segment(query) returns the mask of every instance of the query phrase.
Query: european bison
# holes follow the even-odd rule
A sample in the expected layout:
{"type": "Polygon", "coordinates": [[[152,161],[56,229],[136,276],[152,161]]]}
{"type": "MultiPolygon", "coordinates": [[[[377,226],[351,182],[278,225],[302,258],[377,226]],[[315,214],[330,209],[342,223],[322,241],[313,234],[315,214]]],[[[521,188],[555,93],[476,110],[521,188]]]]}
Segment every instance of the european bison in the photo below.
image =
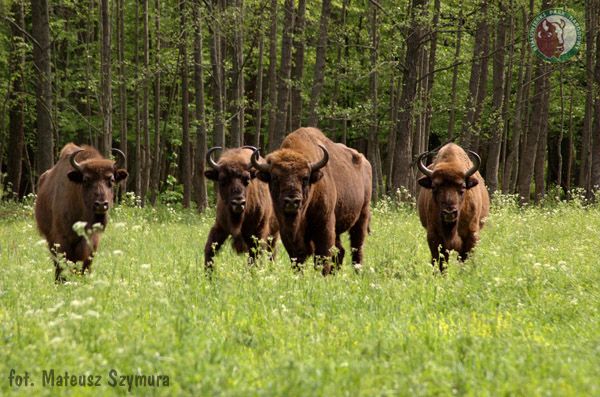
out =
{"type": "Polygon", "coordinates": [[[336,262],[338,266],[343,262],[344,250],[340,241],[340,234],[349,230],[352,252],[352,260],[355,266],[362,263],[362,248],[368,229],[370,218],[371,181],[372,177],[371,165],[362,154],[341,144],[337,144],[328,139],[321,131],[315,128],[301,128],[287,135],[280,148],[266,157],[266,163],[259,162],[257,149],[252,156],[252,163],[258,171],[257,177],[268,184],[279,225],[282,241],[292,260],[298,266],[304,262],[309,255],[315,254],[319,262],[323,262],[323,275],[329,274],[332,269],[328,258],[332,256],[334,245],[338,251],[336,262]]]}
{"type": "Polygon", "coordinates": [[[450,250],[458,251],[460,260],[465,260],[468,254],[478,241],[479,233],[489,212],[489,196],[482,177],[478,171],[481,160],[475,152],[468,150],[474,161],[469,160],[469,155],[458,145],[451,143],[441,147],[430,169],[423,162],[429,153],[422,153],[417,161],[419,170],[425,175],[418,180],[419,185],[423,187],[419,193],[417,206],[421,223],[426,229],[428,242],[432,257],[432,264],[438,263],[441,272],[444,268],[444,262],[447,262],[450,250]]]}
{"type": "Polygon", "coordinates": [[[100,236],[98,230],[93,228],[93,224],[101,224],[103,230],[108,220],[108,212],[113,203],[113,185],[129,176],[127,171],[121,167],[125,160],[124,153],[113,148],[118,160],[116,162],[105,158],[94,148],[89,146],[78,146],[70,142],[62,149],[59,160],[53,167],[42,174],[38,183],[38,194],[35,206],[35,215],[38,228],[47,240],[55,265],[55,281],[63,281],[58,256],[63,253],[67,260],[74,262],[83,261],[82,274],[91,267],[92,258],[98,247],[100,236]],[[85,229],[89,236],[89,242],[73,230],[73,225],[77,222],[86,222],[85,229]]]}
{"type": "Polygon", "coordinates": [[[213,146],[206,154],[206,161],[210,168],[204,173],[208,179],[218,182],[218,188],[217,209],[215,222],[209,233],[205,248],[205,268],[211,271],[214,256],[229,235],[231,235],[233,247],[238,253],[249,252],[251,262],[255,259],[259,242],[272,256],[278,236],[278,228],[267,186],[254,179],[256,171],[251,168],[250,158],[254,147],[246,146],[240,148],[231,149],[224,151],[217,164],[212,158],[212,153],[222,148],[213,146]]]}

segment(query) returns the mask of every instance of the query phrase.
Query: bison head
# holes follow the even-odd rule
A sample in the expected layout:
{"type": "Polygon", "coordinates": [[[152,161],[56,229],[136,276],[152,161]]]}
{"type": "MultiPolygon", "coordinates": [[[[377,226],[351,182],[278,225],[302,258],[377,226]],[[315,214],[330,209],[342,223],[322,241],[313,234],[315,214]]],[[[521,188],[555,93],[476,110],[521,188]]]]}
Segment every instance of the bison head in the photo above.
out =
{"type": "Polygon", "coordinates": [[[566,24],[565,20],[561,18],[560,22],[552,22],[547,19],[543,19],[536,29],[536,43],[540,51],[547,57],[560,57],[564,50],[564,28],[566,24]]]}
{"type": "Polygon", "coordinates": [[[255,151],[251,158],[252,164],[258,171],[257,175],[259,179],[269,184],[269,188],[276,210],[290,217],[295,217],[308,201],[311,185],[319,181],[323,175],[320,170],[326,165],[329,159],[329,154],[324,146],[319,145],[323,153],[323,157],[316,162],[312,163],[302,154],[288,149],[281,149],[267,156],[267,163],[258,163],[259,150],[255,151]]]}
{"type": "Polygon", "coordinates": [[[424,153],[420,155],[417,163],[420,171],[425,175],[418,180],[419,185],[427,189],[431,189],[433,198],[440,211],[439,216],[443,223],[450,224],[457,222],[463,203],[466,190],[476,187],[479,182],[474,175],[479,168],[481,161],[480,157],[474,152],[469,150],[468,152],[473,159],[473,165],[466,172],[458,167],[434,167],[434,170],[429,169],[423,162],[429,153],[424,153]]]}
{"type": "MultiPolygon", "coordinates": [[[[255,177],[255,172],[252,168],[247,156],[232,155],[225,158],[221,158],[217,164],[212,157],[212,153],[223,148],[218,146],[210,149],[206,155],[206,161],[210,169],[205,171],[205,176],[209,179],[218,182],[219,189],[218,190],[220,197],[233,214],[241,215],[245,208],[247,187],[252,179],[255,177]]],[[[251,146],[243,146],[243,149],[256,150],[251,146]]]]}
{"type": "Polygon", "coordinates": [[[116,161],[109,160],[101,158],[90,158],[77,163],[76,158],[78,154],[85,151],[83,148],[72,153],[69,158],[70,163],[73,169],[67,175],[70,181],[81,186],[82,190],[82,196],[85,208],[93,214],[94,222],[106,224],[106,214],[113,203],[114,197],[113,187],[114,183],[124,180],[128,176],[128,172],[122,168],[125,162],[125,155],[119,149],[112,149],[117,159],[116,161]]]}

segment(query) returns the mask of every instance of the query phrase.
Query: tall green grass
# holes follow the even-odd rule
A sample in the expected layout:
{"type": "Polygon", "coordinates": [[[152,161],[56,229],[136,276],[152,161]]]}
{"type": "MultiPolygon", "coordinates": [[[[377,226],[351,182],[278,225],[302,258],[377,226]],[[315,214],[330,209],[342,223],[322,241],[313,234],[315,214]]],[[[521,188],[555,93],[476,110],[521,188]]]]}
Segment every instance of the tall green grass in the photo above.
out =
{"type": "Polygon", "coordinates": [[[309,264],[302,273],[295,273],[281,244],[274,264],[263,260],[252,269],[227,246],[216,258],[213,279],[204,276],[202,251],[214,214],[203,216],[166,207],[158,209],[115,208],[90,275],[72,277],[66,285],[54,285],[54,271],[43,239],[37,234],[29,205],[2,205],[0,214],[0,393],[93,395],[128,394],[127,388],[107,386],[109,370],[116,369],[119,374],[168,374],[170,387],[132,389],[134,395],[271,395],[275,396],[352,395],[600,395],[600,208],[582,206],[579,201],[519,209],[510,197],[497,199],[474,255],[463,265],[452,259],[446,275],[433,272],[424,232],[412,207],[396,207],[385,201],[375,206],[361,274],[355,274],[347,258],[341,273],[325,278],[309,264]],[[101,387],[41,387],[42,371],[51,369],[64,373],[103,375],[101,387]],[[9,387],[9,369],[29,372],[36,386],[9,387]]]}

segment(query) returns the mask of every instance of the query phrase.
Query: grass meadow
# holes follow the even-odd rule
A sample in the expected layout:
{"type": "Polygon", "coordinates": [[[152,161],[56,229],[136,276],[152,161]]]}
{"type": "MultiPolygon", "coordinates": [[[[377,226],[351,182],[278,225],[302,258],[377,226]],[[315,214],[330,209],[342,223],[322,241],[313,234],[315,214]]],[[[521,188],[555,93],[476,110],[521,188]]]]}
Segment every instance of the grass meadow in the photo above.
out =
{"type": "Polygon", "coordinates": [[[229,245],[217,256],[212,280],[204,276],[202,251],[214,214],[199,215],[166,207],[155,209],[120,207],[113,210],[90,276],[72,276],[66,285],[55,285],[53,268],[45,244],[35,228],[31,205],[4,204],[0,208],[0,394],[54,395],[59,392],[72,395],[130,394],[128,386],[109,386],[109,372],[114,369],[119,375],[168,375],[169,387],[132,387],[133,395],[316,396],[511,395],[534,396],[556,395],[565,396],[600,395],[600,207],[582,205],[580,201],[547,203],[540,207],[518,208],[511,197],[497,198],[475,254],[463,265],[453,259],[445,276],[432,271],[424,231],[412,206],[396,207],[385,201],[373,208],[372,232],[367,241],[362,272],[356,275],[347,258],[341,273],[325,278],[309,264],[301,274],[292,271],[286,252],[279,244],[276,262],[261,261],[256,267],[248,268],[245,257],[234,255],[229,245]],[[102,376],[101,386],[42,386],[42,373],[54,369],[58,374],[102,376]],[[10,386],[10,369],[23,376],[27,371],[34,386],[10,386]]]}

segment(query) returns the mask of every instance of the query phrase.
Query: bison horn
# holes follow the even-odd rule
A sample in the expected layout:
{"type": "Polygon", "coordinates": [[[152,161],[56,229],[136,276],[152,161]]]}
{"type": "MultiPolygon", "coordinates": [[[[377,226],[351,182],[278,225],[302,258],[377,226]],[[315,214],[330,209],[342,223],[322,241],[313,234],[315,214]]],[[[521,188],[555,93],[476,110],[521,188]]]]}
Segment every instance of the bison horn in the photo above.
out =
{"type": "Polygon", "coordinates": [[[79,165],[75,159],[76,155],[85,150],[81,149],[80,149],[75,151],[70,155],[69,159],[71,166],[76,170],[80,172],[82,172],[81,166],[79,165]]]}
{"type": "Polygon", "coordinates": [[[216,163],[212,157],[212,153],[218,150],[222,150],[222,147],[218,146],[217,146],[210,148],[206,154],[206,161],[209,166],[214,169],[218,170],[219,168],[218,164],[216,163]]]}
{"type": "Polygon", "coordinates": [[[315,163],[310,164],[311,173],[313,171],[314,171],[318,170],[325,166],[328,162],[329,158],[329,154],[327,150],[323,145],[319,144],[319,146],[323,152],[323,156],[321,160],[320,160],[315,163]]]}
{"type": "Polygon", "coordinates": [[[269,164],[261,163],[257,162],[260,155],[260,150],[255,148],[254,152],[251,157],[251,165],[255,167],[258,171],[270,173],[271,167],[269,164]]]}
{"type": "MultiPolygon", "coordinates": [[[[243,148],[241,149],[248,149],[254,151],[258,150],[257,149],[256,147],[249,145],[245,145],[241,147],[243,148]]],[[[247,165],[247,169],[250,170],[252,167],[252,163],[250,163],[247,165]]]]}
{"type": "Polygon", "coordinates": [[[126,157],[124,153],[120,150],[113,147],[112,151],[116,159],[114,167],[117,169],[122,168],[125,166],[126,161],[126,157]]]}
{"type": "Polygon", "coordinates": [[[473,151],[469,150],[468,149],[468,154],[470,155],[473,162],[473,166],[465,173],[465,178],[467,178],[474,174],[474,173],[478,171],[479,168],[481,163],[481,159],[479,155],[473,151]]]}
{"type": "Polygon", "coordinates": [[[542,26],[545,32],[549,31],[549,28],[547,19],[544,19],[542,22],[542,26]]]}
{"type": "Polygon", "coordinates": [[[427,158],[430,152],[423,152],[419,157],[417,161],[417,164],[419,169],[422,173],[428,177],[432,177],[433,171],[426,166],[423,162],[423,159],[427,158]]]}

